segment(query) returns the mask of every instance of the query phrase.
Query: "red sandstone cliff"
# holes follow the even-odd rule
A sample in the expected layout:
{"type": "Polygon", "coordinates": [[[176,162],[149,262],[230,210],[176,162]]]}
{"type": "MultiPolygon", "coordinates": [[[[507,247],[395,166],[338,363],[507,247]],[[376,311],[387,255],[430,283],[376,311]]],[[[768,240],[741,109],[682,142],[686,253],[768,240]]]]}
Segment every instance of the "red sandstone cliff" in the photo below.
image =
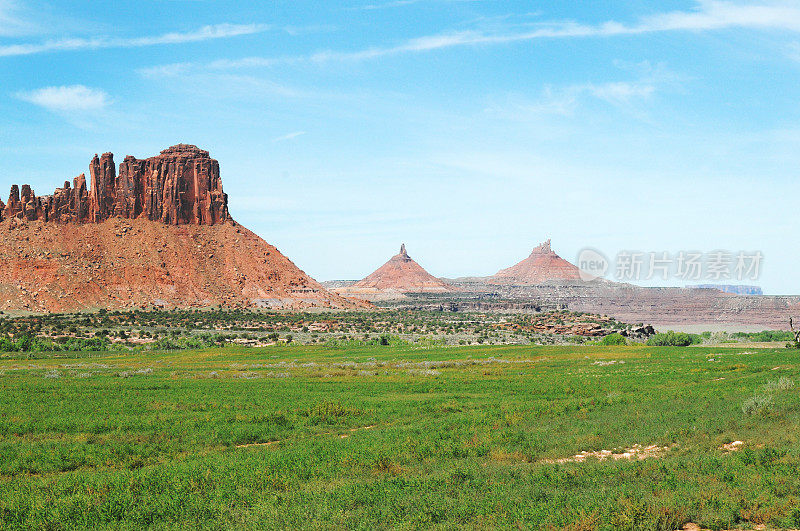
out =
{"type": "Polygon", "coordinates": [[[193,224],[210,225],[231,219],[228,212],[227,197],[222,188],[218,162],[210,157],[208,152],[191,145],[179,144],[162,151],[159,155],[141,160],[128,155],[120,165],[117,173],[112,154],[95,155],[90,164],[90,186],[88,190],[84,173],[75,178],[72,184],[66,182],[51,195],[37,197],[29,185],[12,186],[8,203],[4,205],[0,201],[0,220],[14,218],[27,220],[63,223],[99,223],[113,217],[131,219],[142,218],[174,225],[193,224]]]}

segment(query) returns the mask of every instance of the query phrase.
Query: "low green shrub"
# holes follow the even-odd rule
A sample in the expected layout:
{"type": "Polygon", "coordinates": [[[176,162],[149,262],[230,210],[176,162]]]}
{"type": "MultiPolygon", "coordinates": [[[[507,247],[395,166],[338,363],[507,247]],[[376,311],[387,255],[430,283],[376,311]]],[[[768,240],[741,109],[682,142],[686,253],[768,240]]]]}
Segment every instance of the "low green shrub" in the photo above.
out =
{"type": "Polygon", "coordinates": [[[646,344],[650,346],[688,346],[694,344],[700,344],[702,341],[702,337],[696,334],[691,334],[680,332],[669,331],[665,333],[659,333],[652,336],[647,340],[646,344]]]}
{"type": "Polygon", "coordinates": [[[625,345],[627,342],[626,338],[619,333],[615,332],[606,336],[601,339],[600,344],[604,346],[614,346],[625,345]]]}

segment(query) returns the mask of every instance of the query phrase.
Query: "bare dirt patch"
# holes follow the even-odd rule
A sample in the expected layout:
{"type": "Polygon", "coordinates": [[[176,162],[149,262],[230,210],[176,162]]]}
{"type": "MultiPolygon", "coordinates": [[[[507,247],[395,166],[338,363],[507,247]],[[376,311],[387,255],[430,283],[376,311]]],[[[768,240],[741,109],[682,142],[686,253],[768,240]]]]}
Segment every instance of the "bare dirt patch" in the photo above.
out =
{"type": "MultiPolygon", "coordinates": [[[[697,524],[693,523],[686,523],[680,531],[710,531],[709,529],[703,528],[697,524]]],[[[766,525],[762,524],[758,524],[751,528],[757,531],[764,530],[768,529],[766,525]]],[[[799,530],[793,529],[788,529],[784,531],[797,531],[799,530]]],[[[728,529],[727,531],[738,531],[740,530],[728,529]]]]}
{"type": "Polygon", "coordinates": [[[736,440],[729,443],[724,444],[717,449],[722,450],[727,453],[735,452],[740,450],[744,444],[744,442],[740,440],[736,440]]]}
{"type": "MultiPolygon", "coordinates": [[[[366,426],[358,428],[352,428],[348,430],[348,431],[352,433],[353,432],[372,429],[376,427],[376,425],[369,425],[371,426],[366,426]]],[[[339,437],[342,438],[348,438],[350,434],[340,434],[339,437]]]]}
{"type": "Polygon", "coordinates": [[[652,445],[643,447],[637,443],[629,448],[625,449],[619,453],[612,450],[584,451],[569,457],[543,460],[542,463],[559,464],[570,462],[583,462],[589,459],[606,460],[617,460],[624,459],[631,460],[636,459],[641,460],[645,459],[662,457],[672,446],[664,446],[652,445]]]}

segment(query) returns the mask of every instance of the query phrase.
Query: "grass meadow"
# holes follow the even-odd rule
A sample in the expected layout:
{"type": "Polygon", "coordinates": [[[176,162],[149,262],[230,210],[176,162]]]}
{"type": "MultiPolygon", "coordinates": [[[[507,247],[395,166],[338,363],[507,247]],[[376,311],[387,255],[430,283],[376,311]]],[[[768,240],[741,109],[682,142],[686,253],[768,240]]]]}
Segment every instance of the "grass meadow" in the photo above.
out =
{"type": "Polygon", "coordinates": [[[707,528],[800,527],[800,353],[786,349],[621,346],[565,347],[508,346],[415,348],[410,346],[368,347],[280,346],[264,348],[226,348],[179,352],[40,354],[38,359],[0,354],[0,527],[20,529],[133,528],[374,528],[676,529],[691,521],[707,528]],[[576,453],[609,450],[619,454],[637,445],[656,448],[646,459],[571,459],[576,453]]]}

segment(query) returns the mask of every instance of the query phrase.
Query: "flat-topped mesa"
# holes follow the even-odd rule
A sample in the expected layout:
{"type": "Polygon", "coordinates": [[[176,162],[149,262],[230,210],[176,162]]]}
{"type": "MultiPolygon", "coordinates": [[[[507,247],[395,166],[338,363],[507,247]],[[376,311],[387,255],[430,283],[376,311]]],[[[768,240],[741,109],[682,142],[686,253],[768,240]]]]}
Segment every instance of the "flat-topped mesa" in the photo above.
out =
{"type": "Polygon", "coordinates": [[[223,192],[218,161],[209,157],[209,152],[187,144],[178,144],[162,151],[159,155],[145,159],[128,156],[120,163],[118,173],[111,153],[94,156],[89,165],[90,189],[86,185],[86,178],[83,174],[75,178],[71,187],[69,181],[51,195],[37,198],[28,185],[22,185],[22,194],[16,185],[12,186],[8,204],[0,203],[0,220],[11,218],[69,223],[98,223],[113,217],[126,218],[144,218],[173,225],[192,224],[210,225],[231,220],[227,205],[227,195],[223,192]]]}

